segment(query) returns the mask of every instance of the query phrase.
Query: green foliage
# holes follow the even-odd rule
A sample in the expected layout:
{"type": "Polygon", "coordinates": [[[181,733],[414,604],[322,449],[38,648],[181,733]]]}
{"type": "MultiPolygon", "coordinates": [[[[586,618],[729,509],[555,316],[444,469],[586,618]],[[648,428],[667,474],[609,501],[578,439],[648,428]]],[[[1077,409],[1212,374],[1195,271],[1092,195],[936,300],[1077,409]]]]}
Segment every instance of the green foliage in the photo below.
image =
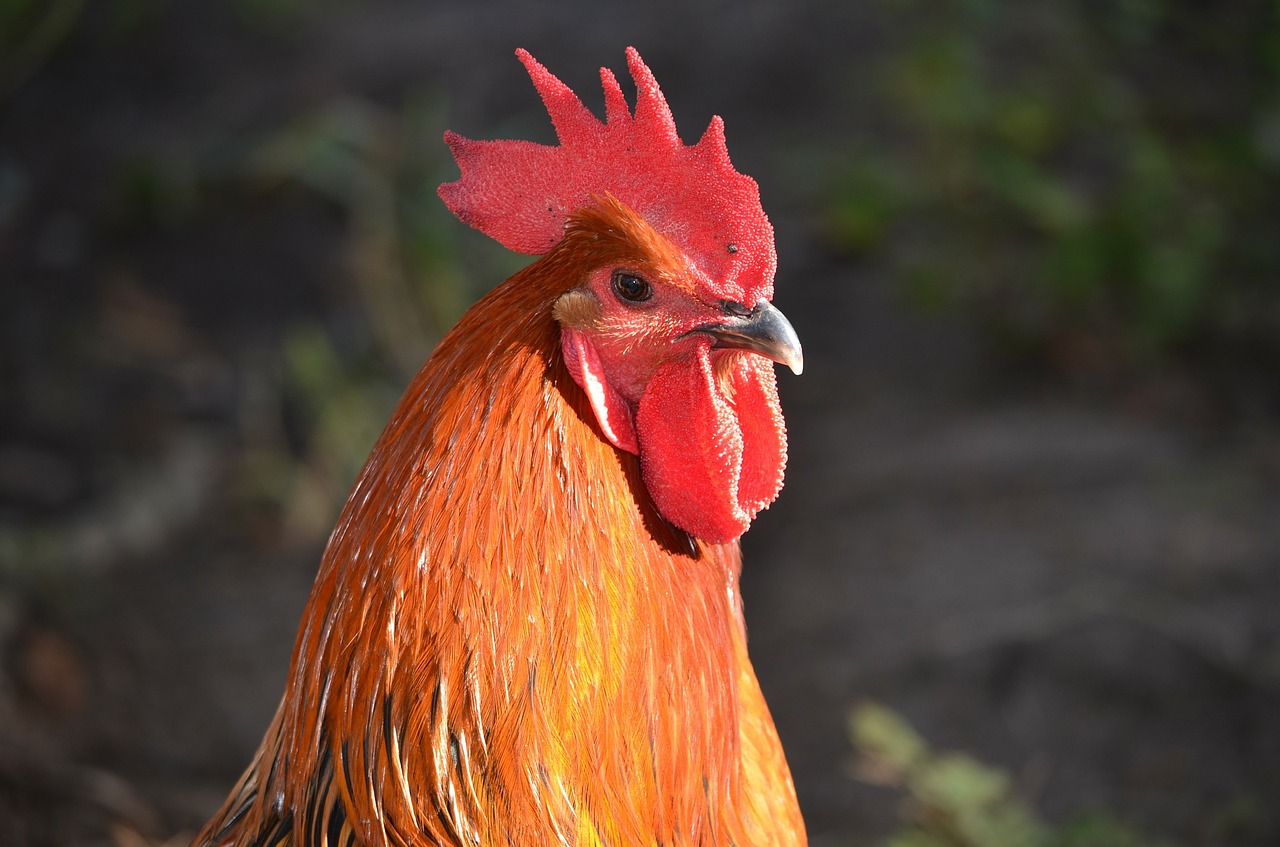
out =
{"type": "Polygon", "coordinates": [[[850,736],[856,748],[866,757],[866,761],[885,765],[895,774],[906,773],[916,767],[930,752],[927,743],[901,715],[879,704],[867,702],[855,709],[850,716],[850,736]]]}
{"type": "Polygon", "coordinates": [[[1273,337],[1280,329],[1280,249],[1274,236],[1280,212],[1280,8],[1255,0],[1209,14],[1159,0],[1134,0],[1110,5],[1042,0],[1011,6],[964,0],[935,4],[906,0],[883,0],[894,20],[910,24],[882,68],[880,97],[896,123],[892,137],[867,142],[845,154],[837,168],[828,220],[838,244],[889,262],[911,300],[924,307],[970,309],[1018,348],[1044,349],[1067,335],[1106,336],[1119,355],[1136,364],[1159,360],[1194,342],[1273,337]]]}
{"type": "Polygon", "coordinates": [[[850,737],[858,753],[857,771],[864,780],[901,789],[905,794],[902,827],[886,841],[886,847],[1154,847],[1154,843],[1110,816],[1096,814],[1083,817],[1056,828],[1041,820],[1027,804],[1018,798],[1008,774],[961,753],[938,753],[898,714],[880,704],[863,703],[850,715],[850,737]]]}

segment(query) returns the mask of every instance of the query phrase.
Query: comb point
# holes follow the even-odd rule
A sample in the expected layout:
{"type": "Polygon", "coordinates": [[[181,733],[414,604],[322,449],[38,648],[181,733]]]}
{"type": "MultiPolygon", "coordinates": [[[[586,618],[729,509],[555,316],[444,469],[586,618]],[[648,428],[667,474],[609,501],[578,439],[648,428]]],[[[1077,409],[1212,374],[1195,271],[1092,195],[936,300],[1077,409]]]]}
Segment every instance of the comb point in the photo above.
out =
{"type": "Polygon", "coordinates": [[[600,72],[602,87],[604,92],[606,111],[606,123],[612,126],[616,123],[625,122],[631,118],[631,113],[617,78],[609,68],[601,67],[600,72]]]}
{"type": "Polygon", "coordinates": [[[652,72],[644,62],[634,47],[628,47],[627,52],[628,67],[637,89],[637,99],[635,111],[635,119],[638,124],[650,127],[656,136],[670,142],[679,143],[678,133],[668,104],[652,72]]]}

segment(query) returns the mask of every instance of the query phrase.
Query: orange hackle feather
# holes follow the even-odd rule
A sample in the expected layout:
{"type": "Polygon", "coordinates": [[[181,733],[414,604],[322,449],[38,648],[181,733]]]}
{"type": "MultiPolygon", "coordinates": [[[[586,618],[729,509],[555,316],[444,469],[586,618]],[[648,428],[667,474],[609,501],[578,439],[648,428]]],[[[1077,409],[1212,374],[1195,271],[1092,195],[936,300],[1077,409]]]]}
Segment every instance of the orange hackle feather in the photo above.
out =
{"type": "Polygon", "coordinates": [[[576,215],[560,245],[487,296],[447,335],[406,391],[355,486],[325,553],[302,624],[282,705],[244,779],[195,843],[215,845],[785,845],[805,843],[788,767],[747,656],[738,585],[738,544],[708,545],[671,526],[657,514],[643,486],[638,457],[615,449],[600,437],[584,394],[565,371],[554,301],[600,262],[620,258],[667,273],[672,256],[660,237],[618,207],[576,215]]]}

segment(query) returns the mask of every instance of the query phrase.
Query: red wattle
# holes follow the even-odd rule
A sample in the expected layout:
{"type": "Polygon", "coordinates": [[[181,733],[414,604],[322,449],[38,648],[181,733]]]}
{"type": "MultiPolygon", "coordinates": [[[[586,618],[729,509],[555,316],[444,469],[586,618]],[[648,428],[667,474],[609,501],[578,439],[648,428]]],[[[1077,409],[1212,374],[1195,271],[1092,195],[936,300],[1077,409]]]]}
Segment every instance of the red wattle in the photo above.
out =
{"type": "Polygon", "coordinates": [[[723,391],[714,371],[710,349],[701,348],[693,358],[669,362],[653,375],[640,402],[635,422],[645,483],[660,513],[673,524],[706,541],[716,544],[735,540],[745,532],[754,516],[774,500],[781,488],[786,456],[785,429],[779,406],[772,363],[755,354],[727,353],[719,366],[730,393],[723,391]]]}

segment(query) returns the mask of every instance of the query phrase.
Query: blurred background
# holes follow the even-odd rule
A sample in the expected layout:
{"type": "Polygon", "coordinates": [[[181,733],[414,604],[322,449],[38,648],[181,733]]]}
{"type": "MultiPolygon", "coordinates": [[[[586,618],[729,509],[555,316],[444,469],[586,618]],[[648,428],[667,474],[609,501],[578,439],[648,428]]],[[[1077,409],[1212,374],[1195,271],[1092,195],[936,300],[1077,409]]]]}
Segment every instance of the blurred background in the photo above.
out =
{"type": "Polygon", "coordinates": [[[512,51],[523,45],[601,112],[597,67],[624,71],[623,47],[635,44],[663,85],[686,142],[722,114],[736,167],[758,179],[779,240],[778,302],[806,343],[805,376],[779,376],[793,446],[786,491],[747,537],[744,588],[753,656],[785,741],[814,845],[983,846],[1280,845],[1280,6],[1273,0],[1213,4],[1183,0],[866,0],[859,2],[434,3],[421,0],[0,0],[0,842],[9,845],[180,845],[212,813],[248,760],[277,704],[301,607],[338,507],[404,384],[466,305],[527,262],[453,220],[434,189],[457,175],[440,134],[553,141],[551,126],[512,51]]]}

